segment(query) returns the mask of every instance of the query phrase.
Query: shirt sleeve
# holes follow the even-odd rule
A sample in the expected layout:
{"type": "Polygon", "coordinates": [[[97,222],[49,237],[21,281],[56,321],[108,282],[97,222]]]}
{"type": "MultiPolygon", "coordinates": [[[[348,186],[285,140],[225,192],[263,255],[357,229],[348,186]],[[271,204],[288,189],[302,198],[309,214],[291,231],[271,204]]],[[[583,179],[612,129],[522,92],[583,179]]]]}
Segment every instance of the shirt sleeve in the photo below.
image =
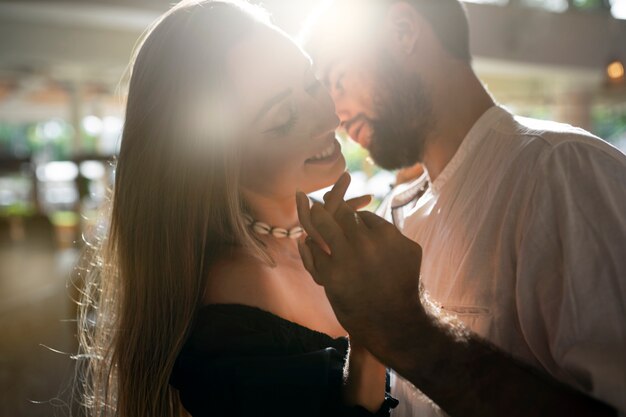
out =
{"type": "Polygon", "coordinates": [[[389,416],[391,408],[397,406],[397,401],[388,395],[378,413],[371,413],[361,407],[349,407],[342,404],[341,397],[344,359],[335,348],[328,348],[304,354],[285,356],[270,356],[230,355],[222,357],[194,357],[188,356],[180,358],[178,374],[174,384],[178,389],[181,400],[186,409],[195,417],[240,416],[238,417],[287,416],[318,417],[324,416],[339,417],[358,417],[389,416]]]}
{"type": "Polygon", "coordinates": [[[558,144],[538,164],[534,175],[536,180],[525,210],[519,236],[516,293],[516,300],[521,330],[530,348],[543,367],[556,378],[612,406],[622,413],[626,413],[626,160],[623,154],[607,145],[573,141],[558,144]]]}

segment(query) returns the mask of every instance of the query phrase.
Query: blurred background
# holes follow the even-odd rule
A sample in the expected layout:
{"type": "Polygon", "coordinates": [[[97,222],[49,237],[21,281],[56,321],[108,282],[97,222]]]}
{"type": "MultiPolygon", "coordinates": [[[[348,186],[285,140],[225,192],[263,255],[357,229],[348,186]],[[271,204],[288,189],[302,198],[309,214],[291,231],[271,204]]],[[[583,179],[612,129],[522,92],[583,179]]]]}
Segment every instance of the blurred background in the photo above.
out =
{"type": "MultiPolygon", "coordinates": [[[[0,417],[69,415],[73,362],[69,355],[76,351],[74,314],[77,292],[71,283],[76,278],[73,267],[81,250],[84,231],[99,221],[96,214],[113,179],[112,160],[118,149],[124,114],[125,92],[123,74],[136,41],[147,26],[172,4],[167,0],[84,0],[14,1],[0,0],[0,417]]],[[[476,70],[498,101],[517,114],[560,121],[583,127],[626,152],[626,84],[623,65],[626,60],[626,0],[485,0],[467,2],[476,70]]],[[[354,173],[353,194],[372,193],[380,200],[387,192],[396,175],[375,168],[361,149],[345,141],[344,148],[350,170],[354,173]]],[[[266,0],[262,2],[271,12],[277,24],[295,36],[308,15],[323,2],[319,0],[266,0]]]]}

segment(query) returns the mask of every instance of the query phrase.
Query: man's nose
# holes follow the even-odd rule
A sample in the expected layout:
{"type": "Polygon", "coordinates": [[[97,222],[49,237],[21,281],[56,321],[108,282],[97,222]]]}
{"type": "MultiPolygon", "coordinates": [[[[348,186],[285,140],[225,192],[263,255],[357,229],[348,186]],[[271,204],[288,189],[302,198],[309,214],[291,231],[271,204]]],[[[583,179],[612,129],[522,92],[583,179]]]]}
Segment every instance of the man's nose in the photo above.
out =
{"type": "Polygon", "coordinates": [[[345,95],[339,93],[333,88],[331,92],[330,90],[330,95],[334,103],[336,113],[339,118],[341,122],[341,127],[348,121],[353,117],[352,112],[349,105],[349,101],[345,95]]]}

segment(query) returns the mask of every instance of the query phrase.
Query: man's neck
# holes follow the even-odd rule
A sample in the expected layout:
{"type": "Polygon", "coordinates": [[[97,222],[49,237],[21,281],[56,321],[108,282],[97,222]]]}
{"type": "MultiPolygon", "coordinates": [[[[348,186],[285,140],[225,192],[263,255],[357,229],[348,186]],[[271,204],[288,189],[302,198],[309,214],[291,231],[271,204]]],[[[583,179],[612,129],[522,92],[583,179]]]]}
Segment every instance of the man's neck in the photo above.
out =
{"type": "Polygon", "coordinates": [[[494,101],[468,65],[450,73],[445,74],[446,79],[440,79],[434,84],[441,87],[433,92],[433,101],[436,123],[435,129],[425,144],[423,162],[427,169],[431,181],[435,180],[442,172],[458,150],[466,136],[475,124],[486,111],[494,105],[494,101]]]}

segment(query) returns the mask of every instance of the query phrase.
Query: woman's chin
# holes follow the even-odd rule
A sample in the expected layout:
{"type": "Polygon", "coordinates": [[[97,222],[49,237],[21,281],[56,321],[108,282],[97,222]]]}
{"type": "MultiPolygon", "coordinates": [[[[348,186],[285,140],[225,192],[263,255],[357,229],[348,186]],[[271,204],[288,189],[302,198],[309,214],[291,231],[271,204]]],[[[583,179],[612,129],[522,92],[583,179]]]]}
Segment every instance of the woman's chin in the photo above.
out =
{"type": "Polygon", "coordinates": [[[310,181],[307,186],[302,188],[307,194],[327,188],[334,185],[346,169],[346,161],[342,154],[341,157],[327,170],[321,171],[323,170],[308,171],[307,176],[310,181]]]}

